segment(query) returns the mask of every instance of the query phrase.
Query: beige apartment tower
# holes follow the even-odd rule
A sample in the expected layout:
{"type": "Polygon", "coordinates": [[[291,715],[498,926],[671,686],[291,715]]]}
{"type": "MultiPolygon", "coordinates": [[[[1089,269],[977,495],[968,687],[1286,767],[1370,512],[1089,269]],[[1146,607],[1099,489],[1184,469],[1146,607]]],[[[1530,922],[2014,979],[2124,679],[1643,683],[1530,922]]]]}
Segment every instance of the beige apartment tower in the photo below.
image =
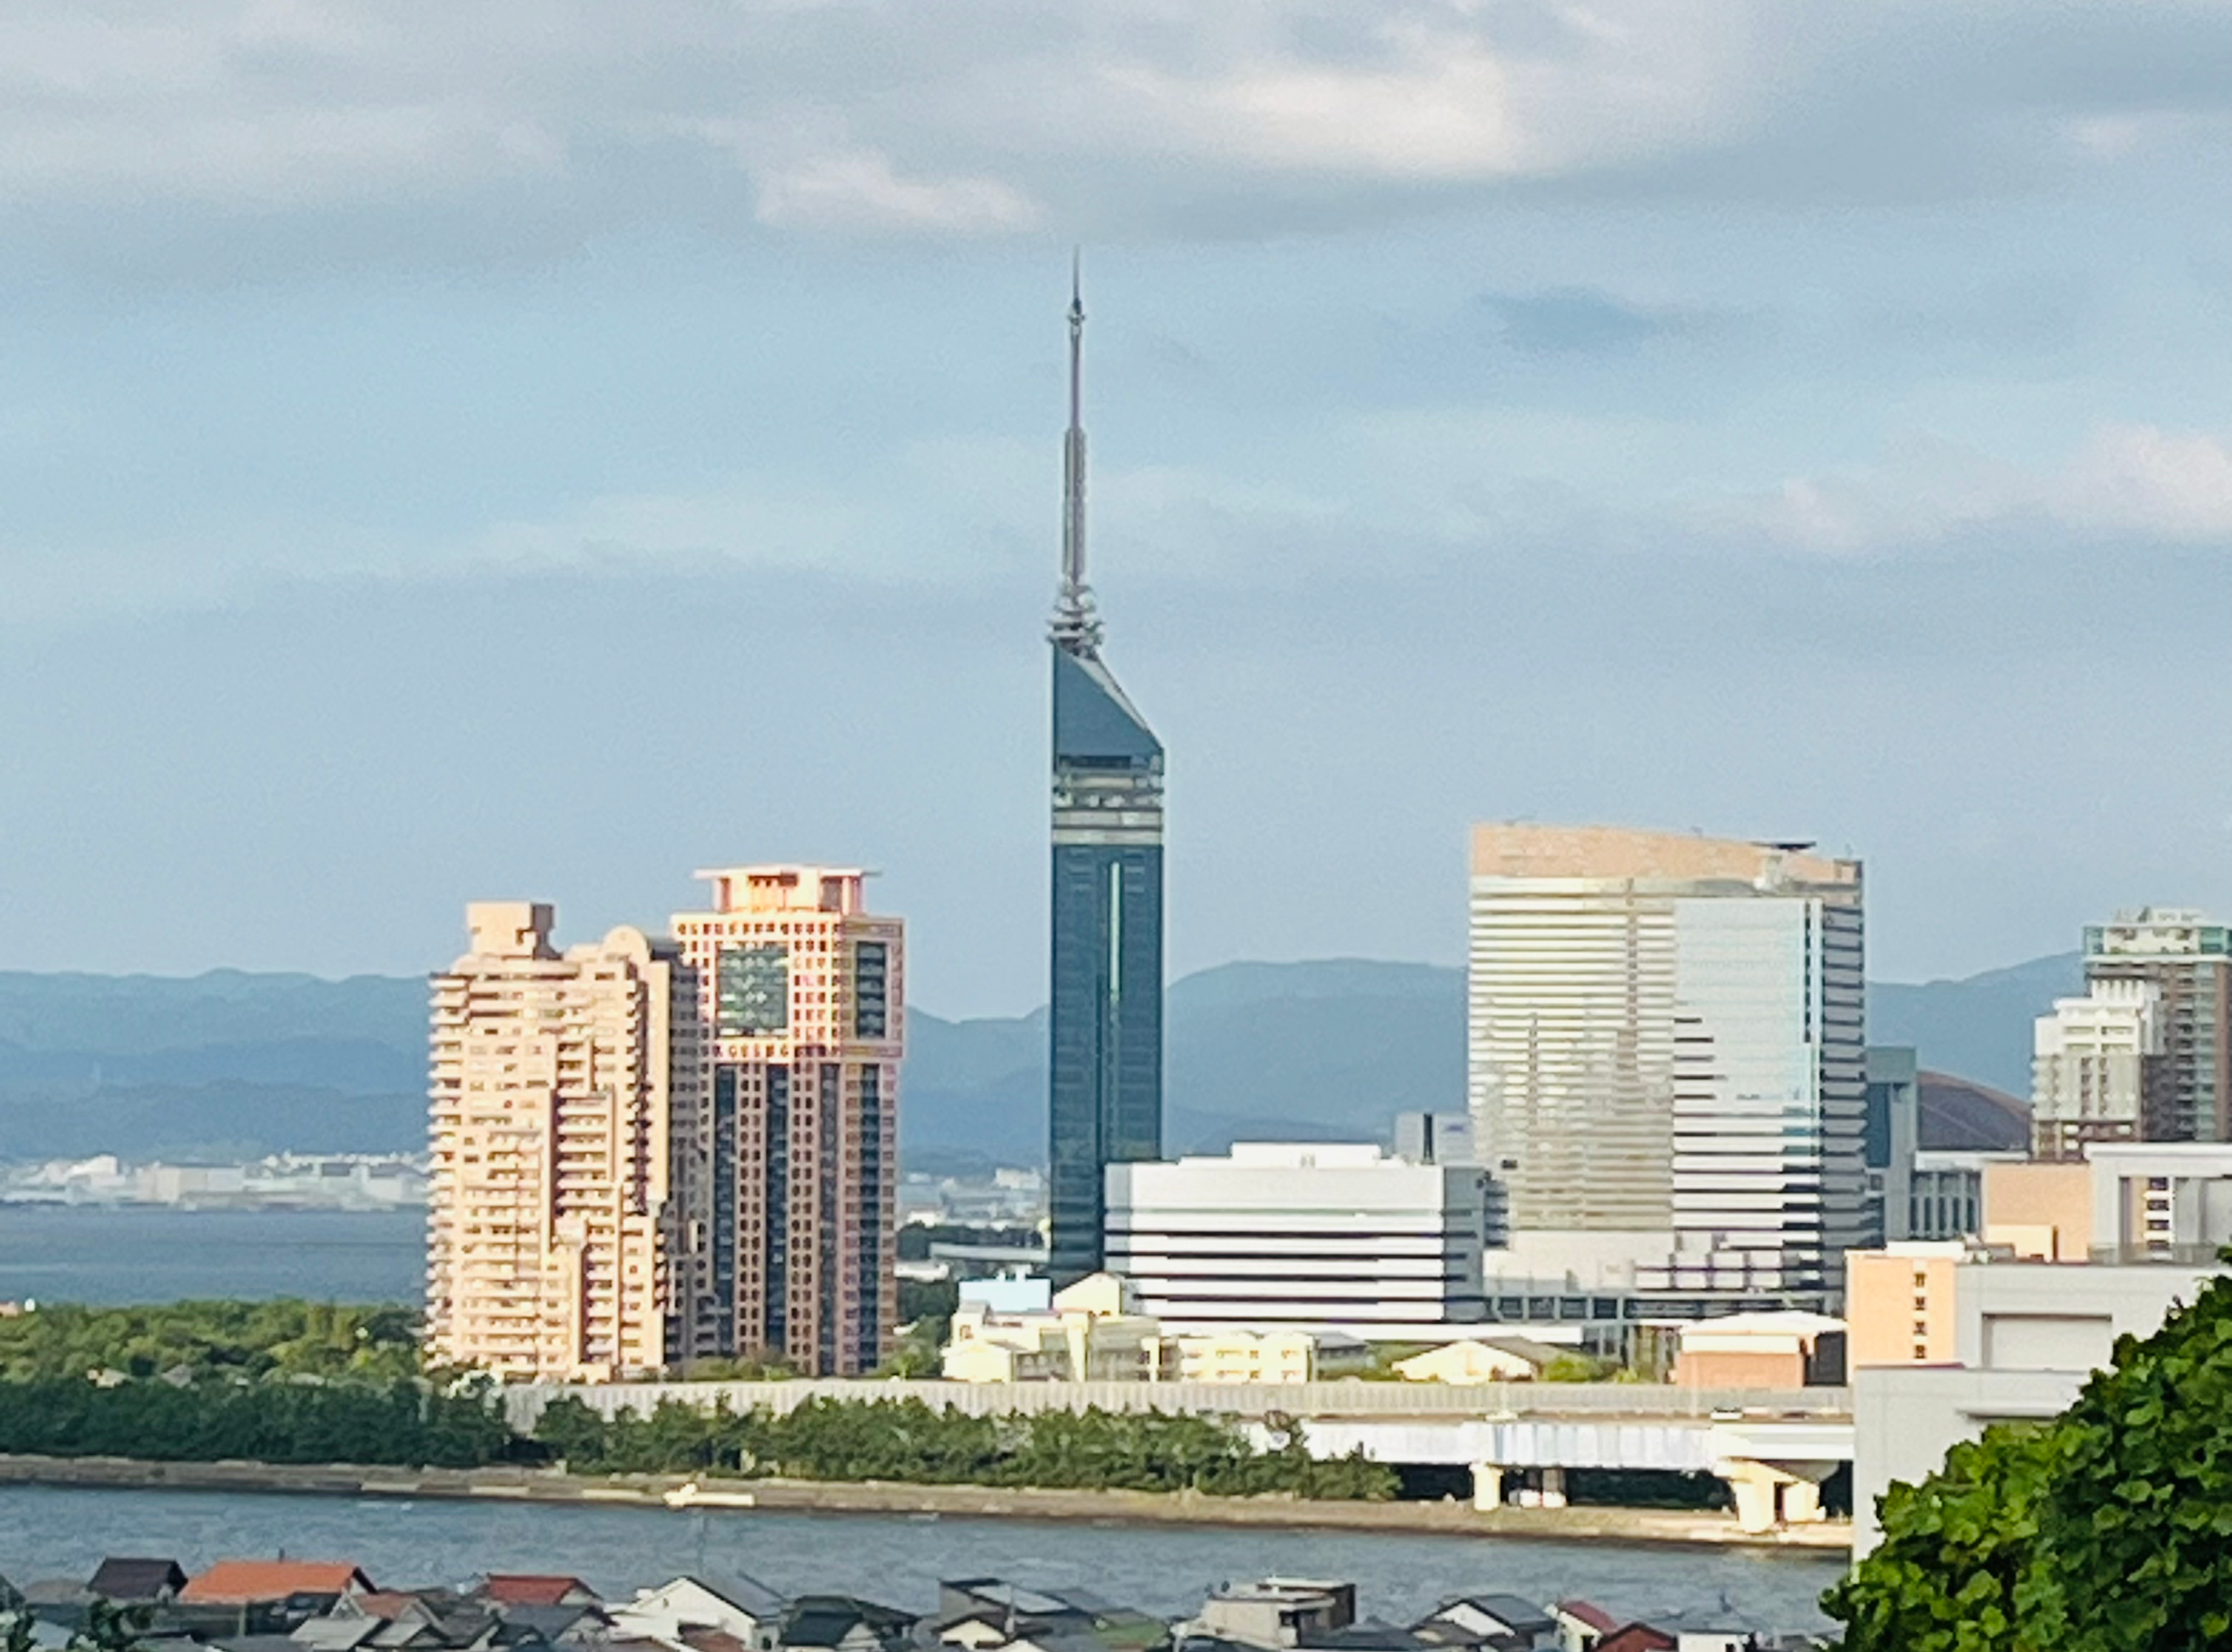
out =
{"type": "Polygon", "coordinates": [[[677,1065],[677,1272],[691,1305],[676,1343],[678,1356],[782,1360],[802,1372],[847,1376],[872,1370],[888,1352],[897,1313],[894,1229],[898,1089],[904,1036],[904,940],[901,922],[866,912],[861,870],[782,865],[730,868],[699,873],[712,886],[711,910],[676,915],[673,933],[692,989],[699,1041],[687,1074],[677,1065]]]}
{"type": "Polygon", "coordinates": [[[470,950],[431,984],[431,1163],[427,1303],[429,1355],[516,1379],[603,1380],[660,1368],[668,1357],[672,1297],[663,1230],[668,1217],[671,1081],[674,1050],[689,1047],[688,1027],[675,1024],[694,1007],[678,992],[672,958],[631,928],[560,954],[552,945],[553,909],[548,905],[501,901],[469,906],[470,950]]]}

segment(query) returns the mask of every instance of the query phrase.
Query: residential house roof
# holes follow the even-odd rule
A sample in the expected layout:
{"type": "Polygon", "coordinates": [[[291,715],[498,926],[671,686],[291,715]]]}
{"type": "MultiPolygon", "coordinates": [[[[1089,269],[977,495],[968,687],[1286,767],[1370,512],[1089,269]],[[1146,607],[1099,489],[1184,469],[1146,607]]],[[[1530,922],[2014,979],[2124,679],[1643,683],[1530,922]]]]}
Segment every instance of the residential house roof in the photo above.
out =
{"type": "MultiPolygon", "coordinates": [[[[512,1631],[534,1635],[554,1645],[573,1646],[591,1641],[606,1642],[613,1619],[600,1606],[589,1603],[561,1603],[554,1605],[516,1605],[502,1607],[500,1622],[512,1631]]],[[[721,1633],[707,1625],[710,1632],[721,1633]]]]}
{"type": "Polygon", "coordinates": [[[377,1617],[326,1615],[308,1619],[295,1629],[290,1636],[298,1647],[309,1649],[311,1652],[353,1652],[379,1631],[384,1621],[377,1617]]]}
{"type": "Polygon", "coordinates": [[[1601,1633],[1609,1633],[1619,1626],[1619,1620],[1604,1609],[1588,1601],[1574,1598],[1557,1602],[1553,1610],[1556,1616],[1570,1619],[1581,1626],[1601,1633]]]}
{"type": "Polygon", "coordinates": [[[785,1648],[851,1652],[871,1646],[894,1647],[906,1642],[918,1619],[916,1616],[848,1596],[814,1595],[798,1597],[784,1613],[777,1640],[785,1648]]]}
{"type": "Polygon", "coordinates": [[[372,1581],[351,1562],[231,1559],[223,1560],[188,1581],[178,1597],[184,1603],[235,1604],[287,1599],[297,1596],[337,1596],[373,1591],[372,1581]]]}
{"type": "Polygon", "coordinates": [[[1632,1623],[1609,1634],[1596,1645],[1595,1652],[1677,1652],[1678,1638],[1645,1623],[1632,1623]]]}
{"type": "Polygon", "coordinates": [[[680,1639],[690,1652],[753,1652],[748,1642],[725,1631],[707,1627],[691,1626],[684,1629],[680,1639]]]}
{"type": "Polygon", "coordinates": [[[1297,1645],[1321,1652],[1418,1652],[1435,1645],[1410,1629],[1367,1617],[1338,1628],[1307,1630],[1300,1636],[1297,1645]]]}
{"type": "Polygon", "coordinates": [[[90,1592],[83,1583],[76,1579],[47,1578],[34,1580],[22,1586],[21,1594],[25,1603],[34,1607],[81,1606],[91,1599],[90,1592]]]}
{"type": "Polygon", "coordinates": [[[1413,1627],[1423,1638],[1437,1642],[1507,1649],[1532,1647],[1538,1639],[1554,1631],[1556,1625],[1552,1615],[1522,1597],[1501,1592],[1461,1597],[1445,1602],[1413,1627]]]}
{"type": "Polygon", "coordinates": [[[508,1605],[594,1604],[600,1598],[595,1590],[576,1577],[549,1574],[490,1574],[487,1575],[477,1593],[486,1599],[508,1605]]]}
{"type": "Polygon", "coordinates": [[[86,1585],[92,1594],[114,1603],[141,1603],[162,1601],[176,1596],[187,1582],[187,1575],[174,1558],[108,1557],[103,1559],[86,1585]]]}

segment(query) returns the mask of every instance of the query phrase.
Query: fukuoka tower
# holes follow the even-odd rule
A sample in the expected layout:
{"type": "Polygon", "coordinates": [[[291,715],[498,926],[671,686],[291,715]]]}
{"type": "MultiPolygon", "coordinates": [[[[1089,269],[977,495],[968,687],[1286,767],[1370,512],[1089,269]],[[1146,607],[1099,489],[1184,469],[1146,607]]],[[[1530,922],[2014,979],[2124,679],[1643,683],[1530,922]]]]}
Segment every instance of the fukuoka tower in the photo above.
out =
{"type": "Polygon", "coordinates": [[[1085,314],[1074,272],[1069,327],[1068,424],[1065,440],[1061,583],[1049,631],[1052,672],[1052,751],[1049,1095],[1050,1274],[1057,1287],[1099,1270],[1103,1262],[1104,1170],[1109,1163],[1158,1159],[1162,1154],[1162,1071],[1164,748],[1101,657],[1104,632],[1087,578],[1086,440],[1081,420],[1081,361],[1085,314]]]}

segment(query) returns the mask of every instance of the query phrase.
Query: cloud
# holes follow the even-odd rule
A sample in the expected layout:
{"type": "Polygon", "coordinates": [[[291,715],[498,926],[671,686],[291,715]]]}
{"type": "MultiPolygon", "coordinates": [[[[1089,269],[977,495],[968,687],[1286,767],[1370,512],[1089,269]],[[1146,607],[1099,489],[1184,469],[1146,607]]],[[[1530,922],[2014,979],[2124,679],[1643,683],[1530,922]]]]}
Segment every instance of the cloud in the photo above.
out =
{"type": "Polygon", "coordinates": [[[2049,465],[2021,465],[1948,443],[1912,439],[1875,466],[1789,478],[1771,491],[1691,499],[1680,511],[1694,529],[1721,541],[1746,539],[1800,550],[1853,554],[1927,549],[1990,530],[2051,528],[2063,539],[2132,538],[2171,546],[2232,549],[2232,439],[2207,432],[2170,433],[2146,424],[2097,427],[2080,446],[2049,465]]]}
{"type": "Polygon", "coordinates": [[[434,9],[399,0],[36,0],[0,15],[0,198],[29,227],[137,209],[184,217],[494,212],[520,236],[678,220],[795,234],[1169,233],[1221,220],[1268,227],[1441,204],[1455,192],[1514,185],[1632,189],[1925,195],[2227,143],[2226,80],[2195,69],[2232,55],[2232,11],[2194,0],[2087,13],[1979,0],[1810,8],[1801,16],[1770,0],[1388,0],[1366,9],[1322,0],[1105,0],[1053,6],[1038,0],[651,0],[621,9],[583,0],[503,0],[434,9]]]}
{"type": "Polygon", "coordinates": [[[1632,304],[1593,288],[1572,287],[1521,296],[1490,296],[1482,301],[1496,322],[1503,341],[1518,349],[1547,354],[1581,354],[1624,349],[1658,340],[1690,336],[1714,329],[1725,319],[1700,311],[1632,304]]]}
{"type": "Polygon", "coordinates": [[[758,181],[758,216],[762,224],[821,229],[891,229],[968,233],[1027,228],[1039,220],[1040,210],[1029,198],[994,179],[905,179],[895,175],[888,159],[871,152],[820,156],[788,172],[769,169],[758,181]]]}

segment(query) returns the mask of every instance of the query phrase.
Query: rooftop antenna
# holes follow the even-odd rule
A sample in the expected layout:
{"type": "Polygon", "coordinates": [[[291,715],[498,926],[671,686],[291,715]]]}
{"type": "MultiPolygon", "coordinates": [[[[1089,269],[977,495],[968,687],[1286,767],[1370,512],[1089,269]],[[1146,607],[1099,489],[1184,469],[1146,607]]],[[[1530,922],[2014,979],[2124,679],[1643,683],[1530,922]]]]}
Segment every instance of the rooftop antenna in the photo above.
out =
{"type": "Polygon", "coordinates": [[[1095,657],[1102,630],[1086,574],[1086,439],[1081,420],[1081,350],[1086,313],[1081,300],[1081,251],[1073,249],[1073,298],[1067,312],[1069,342],[1068,421],[1064,446],[1063,504],[1061,584],[1049,632],[1050,640],[1067,652],[1086,657],[1095,657]]]}

